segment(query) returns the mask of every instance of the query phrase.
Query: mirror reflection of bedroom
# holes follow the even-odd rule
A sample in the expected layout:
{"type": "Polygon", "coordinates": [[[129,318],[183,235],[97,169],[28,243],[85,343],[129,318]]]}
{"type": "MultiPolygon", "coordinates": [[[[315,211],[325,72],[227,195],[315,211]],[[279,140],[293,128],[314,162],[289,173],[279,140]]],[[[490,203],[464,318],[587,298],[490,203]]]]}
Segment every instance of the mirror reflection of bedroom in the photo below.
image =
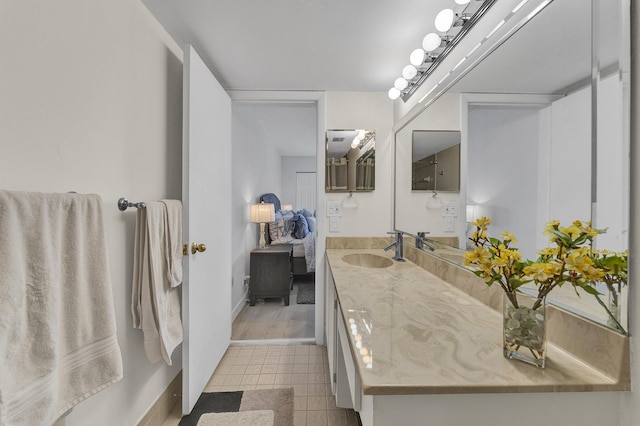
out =
{"type": "Polygon", "coordinates": [[[243,343],[259,340],[314,342],[315,328],[316,167],[317,108],[315,102],[266,102],[232,101],[232,124],[233,156],[237,155],[247,159],[233,173],[232,189],[238,210],[234,215],[235,229],[244,231],[242,238],[236,236],[232,242],[234,279],[243,283],[233,283],[234,292],[243,292],[233,296],[233,300],[240,300],[232,306],[234,315],[231,340],[243,343]]]}

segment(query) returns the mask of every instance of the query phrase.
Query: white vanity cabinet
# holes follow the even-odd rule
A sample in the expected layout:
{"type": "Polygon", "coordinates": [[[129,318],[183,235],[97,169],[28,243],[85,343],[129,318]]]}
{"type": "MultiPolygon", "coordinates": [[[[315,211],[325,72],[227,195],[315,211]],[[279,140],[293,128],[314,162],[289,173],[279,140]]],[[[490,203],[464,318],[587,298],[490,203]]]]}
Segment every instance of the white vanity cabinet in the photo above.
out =
{"type": "Polygon", "coordinates": [[[331,382],[331,389],[336,398],[336,406],[343,408],[352,408],[356,411],[360,411],[362,391],[361,381],[356,369],[350,350],[347,331],[335,289],[334,279],[327,263],[325,273],[326,280],[325,291],[325,324],[328,360],[331,382]]]}

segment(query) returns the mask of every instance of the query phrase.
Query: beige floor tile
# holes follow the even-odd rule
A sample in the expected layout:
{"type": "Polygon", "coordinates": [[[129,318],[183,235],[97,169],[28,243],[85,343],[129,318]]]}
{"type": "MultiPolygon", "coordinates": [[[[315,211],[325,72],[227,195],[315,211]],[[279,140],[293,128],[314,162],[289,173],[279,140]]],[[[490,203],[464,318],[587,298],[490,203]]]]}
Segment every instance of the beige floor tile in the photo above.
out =
{"type": "MultiPolygon", "coordinates": [[[[247,366],[243,365],[233,365],[235,366],[231,366],[226,374],[239,374],[241,375],[246,373],[246,370],[247,366]]],[[[218,372],[219,371],[216,371],[216,375],[218,372]]]]}
{"type": "Polygon", "coordinates": [[[349,426],[359,426],[358,416],[354,410],[346,410],[347,417],[349,426]]]}
{"type": "Polygon", "coordinates": [[[275,379],[276,375],[274,374],[260,374],[257,384],[260,385],[272,385],[275,383],[275,379]]]}
{"type": "Polygon", "coordinates": [[[327,426],[327,413],[325,409],[320,411],[307,411],[307,426],[327,426]]]}
{"type": "Polygon", "coordinates": [[[327,420],[328,426],[347,426],[349,425],[345,409],[338,409],[336,410],[327,410],[327,420]]]}
{"type": "Polygon", "coordinates": [[[294,411],[306,411],[307,409],[307,397],[305,396],[294,396],[294,411]]]}
{"type": "Polygon", "coordinates": [[[326,409],[329,410],[335,410],[339,408],[336,405],[336,403],[335,396],[331,395],[327,395],[325,396],[326,400],[326,409]]]}
{"type": "Polygon", "coordinates": [[[224,386],[237,385],[241,384],[243,376],[244,375],[227,375],[227,376],[223,384],[224,386]]]}
{"type": "Polygon", "coordinates": [[[303,345],[299,346],[295,346],[295,355],[298,356],[302,355],[306,355],[308,356],[310,352],[310,346],[306,345],[303,345]]]}
{"type": "Polygon", "coordinates": [[[258,364],[260,365],[264,364],[264,363],[266,356],[267,355],[264,355],[260,356],[252,356],[250,359],[249,363],[250,365],[254,365],[258,364]]]}
{"type": "Polygon", "coordinates": [[[315,383],[322,384],[327,383],[328,379],[325,373],[311,373],[309,374],[308,375],[308,383],[315,383]]]}
{"type": "Polygon", "coordinates": [[[260,376],[257,374],[246,374],[242,376],[241,384],[244,385],[254,385],[258,384],[258,380],[260,376]]]}
{"type": "Polygon", "coordinates": [[[266,364],[261,367],[260,374],[276,374],[278,371],[278,365],[266,365],[266,364]]]}
{"type": "Polygon", "coordinates": [[[308,366],[309,373],[325,373],[325,371],[324,364],[319,364],[321,363],[316,364],[310,363],[308,366]]]}
{"type": "Polygon", "coordinates": [[[277,373],[286,373],[293,374],[294,364],[290,363],[292,364],[287,363],[287,364],[280,363],[277,367],[277,373]]]}
{"type": "Polygon", "coordinates": [[[274,387],[274,385],[264,384],[263,385],[259,384],[255,386],[256,391],[257,390],[266,389],[273,389],[274,387]]]}
{"type": "Polygon", "coordinates": [[[294,360],[294,364],[308,364],[309,362],[309,358],[311,358],[307,355],[295,355],[294,360]]]}
{"type": "MultiPolygon", "coordinates": [[[[293,426],[305,426],[307,425],[306,418],[306,411],[294,411],[293,422],[293,426]]],[[[172,425],[166,425],[169,426],[174,426],[172,425]]]]}
{"type": "Polygon", "coordinates": [[[307,397],[307,409],[310,410],[326,410],[326,400],[325,396],[311,396],[311,395],[307,397]]]}
{"type": "Polygon", "coordinates": [[[308,386],[308,395],[315,396],[325,396],[326,394],[326,388],[325,384],[315,384],[309,383],[308,386]]]}
{"type": "MultiPolygon", "coordinates": [[[[179,413],[173,413],[172,411],[162,424],[162,426],[178,426],[179,423],[181,419],[181,414],[179,413]]],[[[306,425],[306,412],[305,415],[305,421],[304,425],[306,425]]]]}
{"type": "Polygon", "coordinates": [[[234,365],[248,365],[251,358],[250,356],[241,356],[234,358],[234,365]]]}
{"type": "Polygon", "coordinates": [[[267,354],[265,357],[264,365],[275,365],[279,364],[280,360],[280,355],[278,354],[267,354]]]}
{"type": "Polygon", "coordinates": [[[223,374],[219,374],[215,373],[210,379],[208,383],[208,385],[223,385],[225,380],[226,380],[227,375],[223,374]]]}
{"type": "Polygon", "coordinates": [[[289,345],[283,347],[281,352],[281,356],[285,356],[290,355],[292,356],[295,355],[296,347],[295,345],[289,345]]]}
{"type": "Polygon", "coordinates": [[[292,386],[294,390],[294,395],[297,396],[307,396],[308,394],[308,384],[304,383],[305,384],[292,384],[292,386]]]}
{"type": "Polygon", "coordinates": [[[275,377],[274,384],[285,385],[291,385],[292,379],[292,374],[281,374],[279,373],[275,375],[275,377]]]}
{"type": "Polygon", "coordinates": [[[260,374],[262,369],[262,365],[249,365],[245,367],[245,373],[243,374],[252,375],[260,374]]]}
{"type": "Polygon", "coordinates": [[[309,373],[309,364],[294,364],[293,367],[293,373],[298,373],[296,374],[303,373],[309,373]]]}
{"type": "Polygon", "coordinates": [[[294,364],[295,355],[283,355],[285,354],[281,355],[279,360],[279,364],[294,364]]]}
{"type": "Polygon", "coordinates": [[[292,383],[295,384],[307,384],[308,382],[308,374],[292,374],[292,383]]]}

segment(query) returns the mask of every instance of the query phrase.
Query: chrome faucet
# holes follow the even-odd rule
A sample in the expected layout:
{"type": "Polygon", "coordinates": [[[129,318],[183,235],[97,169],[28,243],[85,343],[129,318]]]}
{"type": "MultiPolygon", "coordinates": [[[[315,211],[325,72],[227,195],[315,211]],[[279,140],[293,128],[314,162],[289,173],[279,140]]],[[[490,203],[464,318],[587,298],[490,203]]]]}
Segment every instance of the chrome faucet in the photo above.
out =
{"type": "Polygon", "coordinates": [[[417,248],[423,250],[424,250],[425,245],[430,251],[435,251],[435,247],[426,242],[426,234],[428,234],[428,232],[418,232],[417,234],[417,238],[415,239],[416,247],[417,248]]]}
{"type": "Polygon", "coordinates": [[[395,246],[395,255],[393,259],[399,262],[404,262],[405,260],[403,257],[403,231],[397,231],[393,232],[388,232],[388,234],[395,234],[395,240],[390,244],[383,249],[387,251],[395,246]]]}

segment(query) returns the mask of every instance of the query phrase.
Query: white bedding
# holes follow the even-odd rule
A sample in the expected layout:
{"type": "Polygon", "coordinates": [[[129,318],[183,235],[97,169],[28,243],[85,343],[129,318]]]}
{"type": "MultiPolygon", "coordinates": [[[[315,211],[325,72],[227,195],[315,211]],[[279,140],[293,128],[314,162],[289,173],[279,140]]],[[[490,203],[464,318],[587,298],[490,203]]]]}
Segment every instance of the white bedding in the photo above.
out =
{"type": "Polygon", "coordinates": [[[294,239],[290,238],[273,241],[270,244],[292,244],[293,248],[293,252],[292,256],[298,258],[304,257],[307,265],[307,272],[315,272],[315,253],[316,235],[316,231],[313,232],[309,232],[305,238],[301,239],[294,239]]]}

